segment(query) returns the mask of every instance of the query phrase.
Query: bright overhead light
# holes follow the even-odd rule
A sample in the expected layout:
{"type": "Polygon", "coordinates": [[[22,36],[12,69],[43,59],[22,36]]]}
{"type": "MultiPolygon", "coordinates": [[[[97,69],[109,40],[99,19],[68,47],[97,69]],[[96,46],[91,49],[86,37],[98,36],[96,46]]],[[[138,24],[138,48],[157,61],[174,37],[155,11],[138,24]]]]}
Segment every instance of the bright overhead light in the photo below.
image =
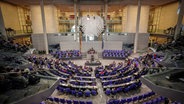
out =
{"type": "Polygon", "coordinates": [[[88,16],[87,14],[87,20],[91,19],[90,18],[89,14],[88,16]]]}

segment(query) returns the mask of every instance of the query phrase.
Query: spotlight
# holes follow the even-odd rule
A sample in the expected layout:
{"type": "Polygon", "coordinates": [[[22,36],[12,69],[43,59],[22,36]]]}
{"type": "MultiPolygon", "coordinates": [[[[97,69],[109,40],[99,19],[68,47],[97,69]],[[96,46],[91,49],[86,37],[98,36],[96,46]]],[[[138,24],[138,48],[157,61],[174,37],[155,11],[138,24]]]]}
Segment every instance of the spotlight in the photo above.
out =
{"type": "Polygon", "coordinates": [[[90,18],[89,14],[88,16],[87,14],[87,20],[91,19],[90,18]]]}

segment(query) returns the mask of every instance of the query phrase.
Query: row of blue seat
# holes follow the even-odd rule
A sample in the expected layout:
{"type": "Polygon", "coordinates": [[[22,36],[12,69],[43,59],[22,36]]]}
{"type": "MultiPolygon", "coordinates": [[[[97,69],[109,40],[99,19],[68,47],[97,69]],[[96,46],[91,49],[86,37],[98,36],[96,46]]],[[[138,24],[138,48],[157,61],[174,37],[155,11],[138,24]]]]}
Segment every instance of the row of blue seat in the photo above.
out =
{"type": "Polygon", "coordinates": [[[69,51],[57,51],[52,53],[53,56],[60,59],[66,58],[64,59],[69,58],[80,58],[82,55],[80,51],[78,50],[71,50],[69,51]]]}
{"type": "Polygon", "coordinates": [[[113,81],[110,80],[106,82],[102,82],[103,87],[104,86],[113,85],[125,83],[129,82],[133,79],[130,77],[127,78],[119,80],[113,81]]]}
{"type": "Polygon", "coordinates": [[[86,77],[82,76],[79,76],[75,77],[70,78],[74,80],[89,81],[95,81],[96,78],[94,77],[86,77]]]}
{"type": "Polygon", "coordinates": [[[81,97],[85,96],[86,97],[90,97],[91,95],[96,96],[98,94],[97,90],[93,89],[89,90],[89,88],[87,91],[87,89],[84,91],[77,89],[66,87],[65,88],[61,86],[58,86],[57,89],[59,92],[73,95],[74,96],[81,97]]]}
{"type": "MultiPolygon", "coordinates": [[[[35,63],[37,65],[42,66],[46,66],[50,69],[58,69],[56,70],[50,70],[51,73],[61,77],[65,77],[63,78],[69,77],[69,75],[73,75],[74,74],[82,76],[89,76],[90,78],[91,74],[89,71],[93,70],[89,67],[90,70],[80,70],[83,69],[82,66],[78,66],[74,64],[70,61],[67,63],[64,62],[59,60],[58,58],[56,61],[53,61],[53,59],[49,59],[45,57],[41,57],[31,56],[27,58],[30,62],[35,63]]],[[[88,68],[87,66],[86,68],[88,68]]]]}
{"type": "Polygon", "coordinates": [[[156,98],[143,103],[144,104],[161,104],[159,103],[165,102],[166,98],[162,96],[160,96],[156,98]]]}
{"type": "Polygon", "coordinates": [[[140,86],[141,88],[142,82],[140,81],[133,83],[125,86],[117,87],[113,89],[111,89],[107,88],[105,91],[106,96],[107,95],[112,95],[110,94],[115,95],[117,93],[123,92],[126,93],[132,90],[135,90],[139,88],[140,86]]]}
{"type": "Polygon", "coordinates": [[[103,58],[113,58],[124,59],[128,57],[131,53],[131,51],[123,50],[104,50],[102,53],[103,58]]]}
{"type": "MultiPolygon", "coordinates": [[[[115,75],[119,73],[123,73],[122,74],[128,70],[130,70],[130,65],[128,66],[122,67],[124,66],[119,67],[119,69],[118,70],[114,70],[113,68],[113,70],[109,72],[105,69],[101,70],[96,69],[95,71],[95,75],[98,79],[99,78],[103,76],[111,76],[115,75]]],[[[119,77],[121,77],[120,75],[119,77]]],[[[117,75],[117,77],[118,77],[118,76],[117,75]]]]}
{"type": "Polygon", "coordinates": [[[143,100],[155,95],[156,94],[152,91],[141,95],[134,96],[129,98],[123,98],[119,100],[117,99],[111,99],[106,103],[109,104],[122,104],[134,102],[143,100]]]}
{"type": "MultiPolygon", "coordinates": [[[[130,70],[127,69],[129,68],[124,68],[120,70],[125,70],[121,73],[118,72],[116,75],[111,75],[111,77],[104,77],[102,76],[100,77],[102,81],[109,80],[113,80],[121,78],[128,76],[132,76],[133,74],[137,72],[138,70],[139,71],[139,68],[134,68],[130,70]]],[[[138,78],[134,78],[132,79],[136,79],[138,78]]],[[[141,73],[141,75],[142,75],[142,74],[141,73]]],[[[139,73],[139,72],[138,72],[138,73],[139,73]]]]}
{"type": "MultiPolygon", "coordinates": [[[[50,97],[48,98],[47,99],[47,100],[58,103],[63,104],[93,104],[93,102],[91,101],[85,101],[77,100],[73,100],[58,98],[54,97],[50,97]]],[[[45,101],[43,101],[39,104],[46,104],[45,101]]]]}
{"type": "Polygon", "coordinates": [[[89,83],[87,82],[80,82],[74,81],[70,81],[70,84],[81,86],[96,86],[96,82],[89,83]]]}

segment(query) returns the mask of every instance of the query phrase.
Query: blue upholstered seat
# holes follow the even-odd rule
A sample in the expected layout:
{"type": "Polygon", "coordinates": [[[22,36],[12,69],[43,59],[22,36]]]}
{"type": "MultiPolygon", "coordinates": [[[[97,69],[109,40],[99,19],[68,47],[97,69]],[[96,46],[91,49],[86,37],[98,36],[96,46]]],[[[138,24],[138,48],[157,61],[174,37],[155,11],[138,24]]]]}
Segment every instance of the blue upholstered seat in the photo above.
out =
{"type": "Polygon", "coordinates": [[[91,94],[94,96],[98,94],[97,91],[92,89],[91,94]]]}
{"type": "Polygon", "coordinates": [[[87,101],[86,104],[93,104],[92,101],[87,101]]]}
{"type": "Polygon", "coordinates": [[[108,88],[105,92],[106,95],[110,95],[111,94],[111,90],[109,89],[108,88]]]}
{"type": "Polygon", "coordinates": [[[83,101],[79,101],[80,104],[85,104],[85,102],[83,101]]]}
{"type": "Polygon", "coordinates": [[[66,103],[68,104],[72,104],[72,101],[70,100],[66,100],[66,103]]]}
{"type": "Polygon", "coordinates": [[[75,100],[73,100],[73,104],[79,104],[79,101],[75,100]]]}
{"type": "Polygon", "coordinates": [[[85,97],[90,97],[91,91],[85,91],[85,97]]]}
{"type": "Polygon", "coordinates": [[[121,101],[121,104],[125,104],[126,103],[126,99],[121,99],[120,103],[121,101]]]}
{"type": "Polygon", "coordinates": [[[84,96],[83,95],[83,93],[84,92],[81,91],[77,92],[77,96],[80,97],[84,96]]]}
{"type": "Polygon", "coordinates": [[[128,103],[132,102],[132,98],[128,98],[126,99],[127,103],[128,103]]]}
{"type": "Polygon", "coordinates": [[[60,99],[60,103],[64,104],[66,102],[65,99],[60,99]]]}
{"type": "Polygon", "coordinates": [[[58,103],[60,100],[59,98],[54,97],[54,99],[53,97],[54,101],[58,103]]]}

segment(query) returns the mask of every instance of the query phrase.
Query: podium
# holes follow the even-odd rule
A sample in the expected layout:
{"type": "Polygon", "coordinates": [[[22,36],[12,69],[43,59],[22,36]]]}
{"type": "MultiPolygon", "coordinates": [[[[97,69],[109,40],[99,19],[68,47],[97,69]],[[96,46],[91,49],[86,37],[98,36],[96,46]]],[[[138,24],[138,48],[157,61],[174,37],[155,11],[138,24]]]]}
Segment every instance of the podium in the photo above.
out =
{"type": "Polygon", "coordinates": [[[88,50],[87,53],[87,59],[93,61],[98,60],[98,53],[92,48],[88,50]]]}
{"type": "Polygon", "coordinates": [[[91,66],[92,64],[92,66],[101,65],[101,63],[98,59],[98,53],[92,48],[88,50],[87,53],[87,60],[89,61],[86,61],[85,65],[87,65],[91,66]]]}
{"type": "Polygon", "coordinates": [[[93,58],[94,60],[98,60],[98,54],[96,53],[92,54],[88,54],[87,52],[87,59],[90,60],[93,58]]]}

